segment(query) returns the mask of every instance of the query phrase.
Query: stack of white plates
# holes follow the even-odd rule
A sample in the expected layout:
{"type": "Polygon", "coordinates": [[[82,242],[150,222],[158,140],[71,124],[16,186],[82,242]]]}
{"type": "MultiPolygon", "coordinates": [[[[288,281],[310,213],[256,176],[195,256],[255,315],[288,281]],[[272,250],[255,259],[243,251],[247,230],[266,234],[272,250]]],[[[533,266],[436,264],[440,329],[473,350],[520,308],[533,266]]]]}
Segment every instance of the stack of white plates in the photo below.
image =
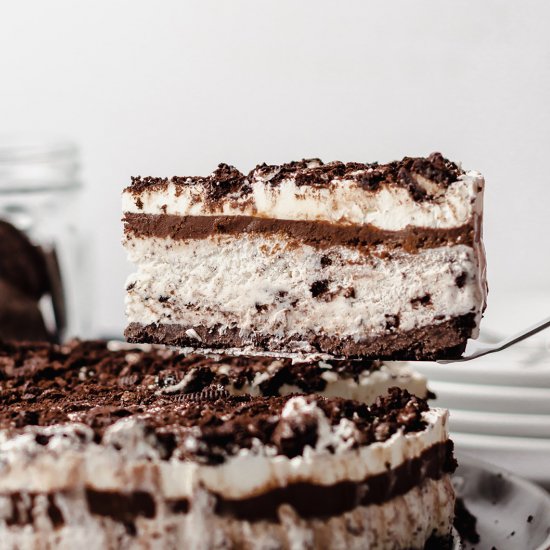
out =
{"type": "Polygon", "coordinates": [[[468,362],[443,365],[432,363],[417,363],[415,368],[428,377],[430,389],[438,396],[433,405],[450,408],[450,430],[457,449],[498,465],[510,471],[550,487],[550,333],[543,338],[536,338],[499,353],[490,355],[468,362]]]}

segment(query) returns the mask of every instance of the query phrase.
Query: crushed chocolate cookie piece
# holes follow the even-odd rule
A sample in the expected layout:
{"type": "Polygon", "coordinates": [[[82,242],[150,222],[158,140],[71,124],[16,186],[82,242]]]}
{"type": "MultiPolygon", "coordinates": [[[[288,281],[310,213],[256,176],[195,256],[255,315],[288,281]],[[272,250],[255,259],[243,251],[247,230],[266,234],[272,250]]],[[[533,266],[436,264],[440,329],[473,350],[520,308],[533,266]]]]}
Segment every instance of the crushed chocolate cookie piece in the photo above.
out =
{"type": "Polygon", "coordinates": [[[458,288],[461,289],[464,287],[467,277],[467,273],[463,272],[460,275],[455,278],[455,283],[458,288]]]}
{"type": "Polygon", "coordinates": [[[431,305],[432,301],[431,300],[431,296],[429,293],[422,296],[415,298],[411,300],[411,304],[413,308],[417,308],[421,306],[426,306],[431,305]]]}
{"type": "Polygon", "coordinates": [[[480,543],[480,536],[476,529],[477,519],[467,508],[462,498],[457,498],[455,504],[455,511],[454,526],[460,537],[463,542],[469,542],[475,544],[480,543]]]}
{"type": "Polygon", "coordinates": [[[386,331],[391,332],[392,332],[398,329],[400,324],[400,317],[397,313],[396,315],[392,314],[386,314],[385,317],[385,327],[386,331]]]}
{"type": "Polygon", "coordinates": [[[316,281],[311,285],[310,290],[312,297],[316,298],[326,293],[328,289],[330,281],[326,279],[316,281]]]}
{"type": "Polygon", "coordinates": [[[178,188],[193,185],[202,185],[209,199],[213,201],[220,200],[230,195],[235,194],[247,195],[251,192],[251,188],[246,177],[238,170],[234,167],[223,163],[221,163],[211,175],[206,177],[179,177],[175,176],[169,179],[167,178],[143,177],[139,176],[131,178],[131,185],[126,189],[131,191],[136,196],[147,191],[166,187],[170,184],[174,185],[178,188]]]}

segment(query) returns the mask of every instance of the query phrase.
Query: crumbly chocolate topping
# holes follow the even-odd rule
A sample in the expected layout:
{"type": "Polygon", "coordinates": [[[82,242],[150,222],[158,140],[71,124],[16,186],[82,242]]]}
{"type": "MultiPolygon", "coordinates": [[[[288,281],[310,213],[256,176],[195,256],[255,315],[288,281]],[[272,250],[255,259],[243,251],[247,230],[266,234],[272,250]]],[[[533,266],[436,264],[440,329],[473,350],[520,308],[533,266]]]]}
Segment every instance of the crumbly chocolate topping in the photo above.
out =
{"type": "MultiPolygon", "coordinates": [[[[145,353],[132,358],[132,352],[106,352],[104,342],[83,342],[65,346],[2,345],[0,349],[0,428],[14,435],[29,426],[54,426],[69,422],[80,422],[92,428],[95,442],[101,443],[107,429],[122,418],[135,417],[163,459],[176,454],[180,458],[188,458],[210,464],[219,463],[243,448],[254,448],[259,442],[273,449],[276,454],[295,456],[301,453],[305,445],[315,446],[317,439],[318,418],[310,414],[290,414],[283,417],[282,412],[291,397],[266,397],[232,396],[221,386],[213,384],[203,387],[191,377],[191,385],[183,391],[178,391],[176,370],[169,370],[170,360],[165,361],[158,355],[145,353]]],[[[415,432],[425,427],[421,414],[428,409],[426,402],[398,389],[393,389],[387,397],[380,399],[371,407],[349,400],[306,396],[301,399],[308,403],[314,401],[333,427],[345,418],[355,425],[353,447],[386,440],[396,431],[415,432]]],[[[38,433],[36,443],[48,445],[50,435],[38,433]]]]}
{"type": "Polygon", "coordinates": [[[400,161],[394,161],[386,164],[349,162],[345,163],[338,161],[325,164],[319,159],[307,159],[278,166],[262,164],[256,167],[249,175],[250,180],[256,177],[268,179],[271,184],[275,185],[289,178],[295,178],[297,185],[319,186],[323,187],[335,180],[349,180],[356,181],[367,190],[377,190],[382,183],[398,185],[408,189],[416,200],[421,200],[427,198],[425,190],[419,186],[414,176],[420,176],[445,187],[457,180],[460,175],[464,173],[456,164],[446,159],[439,153],[433,153],[426,158],[405,157],[400,161]]]}
{"type": "Polygon", "coordinates": [[[209,199],[215,201],[231,195],[248,196],[251,192],[251,182],[258,179],[267,180],[272,185],[277,185],[289,178],[293,178],[298,186],[326,187],[334,181],[349,180],[355,181],[366,190],[375,191],[383,184],[395,185],[407,189],[415,200],[421,201],[433,198],[417,178],[423,178],[435,183],[444,189],[465,173],[458,165],[446,159],[439,153],[433,153],[427,157],[405,157],[399,161],[394,161],[386,164],[349,162],[345,163],[338,161],[324,163],[319,159],[305,159],[281,165],[258,164],[247,176],[231,166],[220,164],[215,172],[207,177],[175,177],[171,178],[135,177],[127,190],[137,195],[145,191],[161,189],[170,183],[180,186],[197,185],[203,186],[209,199]]]}
{"type": "Polygon", "coordinates": [[[212,385],[232,386],[239,390],[246,385],[256,385],[264,396],[277,396],[283,384],[295,386],[305,393],[323,392],[327,385],[322,373],[331,372],[358,382],[361,375],[380,368],[381,362],[369,360],[318,361],[294,363],[289,359],[275,359],[267,357],[244,357],[187,355],[163,348],[153,347],[147,350],[135,348],[112,350],[105,341],[81,341],[75,340],[63,346],[40,343],[0,343],[0,383],[4,389],[14,388],[27,381],[30,375],[35,382],[44,379],[53,381],[53,387],[60,382],[67,391],[81,384],[84,378],[105,386],[128,386],[163,389],[179,384],[180,393],[200,392],[212,385]],[[185,387],[179,383],[186,377],[185,387]],[[256,379],[261,373],[261,380],[256,379]]]}
{"type": "Polygon", "coordinates": [[[128,189],[137,194],[147,190],[161,189],[169,183],[173,183],[177,186],[182,186],[195,185],[203,187],[208,198],[213,201],[219,200],[229,195],[237,193],[243,195],[248,195],[251,190],[247,177],[234,167],[221,162],[213,173],[206,177],[195,176],[191,177],[179,177],[175,176],[170,179],[166,178],[144,177],[138,176],[132,178],[132,183],[128,189]]]}

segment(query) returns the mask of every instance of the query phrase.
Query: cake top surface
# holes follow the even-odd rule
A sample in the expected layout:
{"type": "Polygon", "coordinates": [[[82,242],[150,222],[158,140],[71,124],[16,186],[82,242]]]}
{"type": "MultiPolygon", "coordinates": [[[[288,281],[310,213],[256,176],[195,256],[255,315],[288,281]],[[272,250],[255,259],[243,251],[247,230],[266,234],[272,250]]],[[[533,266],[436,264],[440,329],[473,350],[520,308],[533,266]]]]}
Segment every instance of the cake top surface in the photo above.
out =
{"type": "MultiPolygon", "coordinates": [[[[26,433],[34,433],[38,444],[47,445],[58,429],[63,430],[68,426],[81,426],[83,439],[101,444],[111,444],[116,439],[116,449],[122,449],[135,436],[122,437],[131,427],[163,459],[175,458],[193,460],[208,464],[218,464],[244,450],[272,455],[297,456],[308,446],[333,452],[388,440],[396,431],[412,432],[424,430],[426,424],[422,414],[428,410],[426,402],[397,389],[370,407],[354,401],[307,396],[267,397],[232,396],[221,386],[212,384],[192,392],[164,391],[161,375],[139,382],[132,367],[136,365],[122,356],[129,352],[106,352],[105,343],[74,343],[70,346],[2,346],[0,353],[0,428],[4,440],[26,433]]],[[[156,362],[163,364],[161,357],[144,353],[141,360],[154,370],[156,362]]]]}
{"type": "Polygon", "coordinates": [[[205,177],[198,176],[165,178],[145,177],[133,177],[131,185],[124,191],[139,195],[145,192],[161,190],[171,184],[180,187],[196,186],[202,189],[211,201],[216,201],[229,197],[251,195],[254,183],[267,183],[274,188],[287,180],[292,180],[297,187],[325,188],[341,181],[350,181],[367,191],[377,191],[383,183],[406,189],[416,202],[431,199],[434,190],[423,184],[428,181],[437,188],[446,188],[465,173],[457,164],[445,158],[439,153],[433,153],[427,157],[405,157],[401,160],[384,164],[334,161],[325,164],[319,159],[305,159],[280,165],[260,164],[247,174],[241,173],[236,167],[221,163],[213,173],[205,177]]]}
{"type": "Polygon", "coordinates": [[[35,383],[32,391],[39,392],[60,387],[69,392],[87,382],[110,388],[132,386],[135,390],[187,393],[200,391],[212,385],[231,386],[240,391],[245,385],[256,385],[263,395],[278,395],[281,387],[286,384],[295,386],[305,393],[322,392],[327,386],[326,373],[330,372],[332,379],[346,378],[358,381],[362,376],[380,368],[381,362],[366,360],[293,363],[291,359],[275,359],[267,357],[244,357],[191,355],[160,346],[135,346],[117,342],[73,340],[64,345],[41,343],[0,343],[0,388],[5,391],[17,391],[30,380],[35,383]]]}

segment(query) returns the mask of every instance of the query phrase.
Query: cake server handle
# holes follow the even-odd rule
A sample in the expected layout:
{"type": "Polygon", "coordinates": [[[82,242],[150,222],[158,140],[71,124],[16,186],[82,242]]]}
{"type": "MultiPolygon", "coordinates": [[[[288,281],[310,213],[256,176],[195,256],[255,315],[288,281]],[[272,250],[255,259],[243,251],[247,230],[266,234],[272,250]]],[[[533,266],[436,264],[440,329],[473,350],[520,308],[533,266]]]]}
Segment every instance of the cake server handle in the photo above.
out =
{"type": "Polygon", "coordinates": [[[438,360],[437,363],[444,364],[467,361],[492,353],[498,352],[508,348],[542,331],[550,326],[550,317],[547,317],[534,325],[508,338],[495,343],[484,343],[469,339],[464,356],[451,359],[446,359],[438,360]]]}

